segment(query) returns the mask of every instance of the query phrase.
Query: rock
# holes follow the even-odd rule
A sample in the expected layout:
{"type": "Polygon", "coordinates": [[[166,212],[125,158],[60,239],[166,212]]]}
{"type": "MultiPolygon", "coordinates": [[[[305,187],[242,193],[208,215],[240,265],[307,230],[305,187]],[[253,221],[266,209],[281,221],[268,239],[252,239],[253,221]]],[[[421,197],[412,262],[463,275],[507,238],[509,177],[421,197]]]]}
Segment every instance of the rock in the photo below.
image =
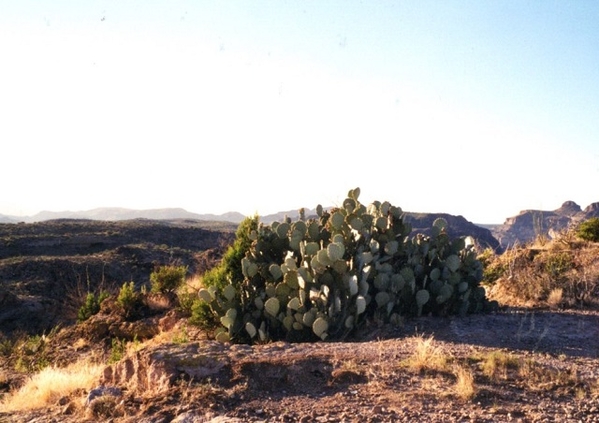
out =
{"type": "Polygon", "coordinates": [[[118,388],[114,386],[106,386],[102,385],[98,387],[93,389],[89,393],[85,403],[86,406],[89,406],[93,400],[99,397],[107,395],[118,397],[122,396],[122,391],[118,388]]]}
{"type": "Polygon", "coordinates": [[[594,203],[582,210],[579,205],[572,201],[566,201],[557,209],[552,211],[534,210],[526,210],[522,211],[516,216],[508,218],[503,224],[494,228],[492,232],[495,237],[500,243],[502,248],[506,249],[518,244],[523,245],[534,241],[537,237],[544,236],[550,238],[557,236],[561,232],[573,228],[581,222],[590,218],[599,216],[599,203],[594,203]]]}
{"type": "Polygon", "coordinates": [[[222,416],[218,416],[206,421],[206,423],[242,423],[245,421],[240,419],[232,417],[222,416]]]}
{"type": "Polygon", "coordinates": [[[204,342],[196,342],[183,345],[175,344],[165,344],[144,349],[124,358],[119,362],[105,368],[101,379],[104,384],[123,386],[134,392],[142,392],[148,390],[159,392],[168,390],[173,383],[182,376],[189,379],[198,380],[209,378],[215,379],[229,377],[230,364],[227,356],[224,352],[225,345],[215,341],[206,341],[204,342]]]}
{"type": "Polygon", "coordinates": [[[567,216],[573,216],[581,212],[582,210],[580,206],[574,202],[572,201],[567,201],[563,203],[561,207],[555,210],[555,213],[560,215],[567,216]]]}
{"type": "Polygon", "coordinates": [[[204,418],[193,412],[185,412],[175,417],[171,422],[172,423],[198,423],[207,421],[204,418]]]}
{"type": "Polygon", "coordinates": [[[599,202],[595,202],[586,207],[584,210],[585,219],[588,219],[592,217],[599,217],[599,202]]]}

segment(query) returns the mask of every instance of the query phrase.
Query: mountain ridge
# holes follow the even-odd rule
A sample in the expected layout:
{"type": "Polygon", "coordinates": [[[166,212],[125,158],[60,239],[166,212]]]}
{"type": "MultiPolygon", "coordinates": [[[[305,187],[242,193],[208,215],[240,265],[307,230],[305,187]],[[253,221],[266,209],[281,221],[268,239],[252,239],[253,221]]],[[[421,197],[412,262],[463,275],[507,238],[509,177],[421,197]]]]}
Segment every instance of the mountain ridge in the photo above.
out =
{"type": "Polygon", "coordinates": [[[190,212],[182,208],[137,209],[133,209],[114,207],[102,207],[93,209],[80,211],[62,211],[58,212],[48,211],[42,211],[36,214],[29,216],[13,216],[0,214],[0,223],[19,223],[17,222],[32,223],[41,222],[49,220],[66,219],[83,219],[107,221],[112,221],[138,219],[169,220],[178,219],[208,220],[234,222],[232,223],[239,223],[246,217],[242,214],[237,212],[228,212],[220,215],[212,214],[201,214],[190,212]]]}
{"type": "MultiPolygon", "coordinates": [[[[513,216],[509,217],[501,224],[479,224],[470,222],[466,218],[445,213],[413,212],[405,212],[406,218],[413,226],[416,232],[426,232],[434,218],[441,217],[449,220],[451,231],[454,236],[472,235],[484,246],[499,252],[515,245],[528,243],[540,236],[552,239],[558,233],[592,217],[599,217],[599,202],[592,203],[584,209],[574,201],[568,200],[555,210],[546,210],[526,209],[513,216]]],[[[221,214],[202,214],[190,212],[182,208],[140,209],[132,209],[113,207],[105,207],[82,211],[65,211],[59,212],[43,211],[31,216],[13,216],[0,214],[0,223],[33,223],[59,219],[81,219],[109,221],[140,219],[163,220],[191,220],[239,223],[247,217],[240,212],[229,212],[221,214]]],[[[287,218],[295,219],[299,218],[299,210],[289,210],[260,216],[260,222],[267,224],[287,218]]],[[[316,216],[316,210],[304,208],[305,217],[316,216]]]]}
{"type": "MultiPolygon", "coordinates": [[[[248,216],[239,212],[233,211],[220,214],[202,213],[189,212],[183,208],[132,209],[116,207],[101,207],[93,209],[76,211],[67,210],[63,211],[41,211],[35,214],[22,216],[0,214],[0,223],[31,223],[61,219],[82,219],[111,221],[116,220],[143,219],[168,220],[179,219],[212,220],[239,223],[248,216]]],[[[286,216],[293,219],[299,218],[299,210],[287,210],[260,216],[260,220],[265,223],[283,220],[286,216]]],[[[406,212],[415,215],[441,215],[448,213],[436,212],[406,212]]],[[[306,216],[316,215],[316,209],[303,208],[306,216]]],[[[499,223],[491,224],[481,224],[473,223],[479,226],[484,227],[501,225],[499,223]]],[[[335,207],[330,206],[323,209],[329,210],[335,207]]]]}
{"type": "Polygon", "coordinates": [[[503,224],[492,228],[493,235],[500,243],[503,249],[506,249],[519,244],[525,244],[533,241],[539,237],[554,238],[562,231],[567,230],[574,227],[583,221],[595,217],[599,217],[599,202],[592,203],[583,210],[575,201],[566,201],[558,208],[554,210],[541,210],[529,209],[521,211],[517,215],[507,218],[503,224]]]}

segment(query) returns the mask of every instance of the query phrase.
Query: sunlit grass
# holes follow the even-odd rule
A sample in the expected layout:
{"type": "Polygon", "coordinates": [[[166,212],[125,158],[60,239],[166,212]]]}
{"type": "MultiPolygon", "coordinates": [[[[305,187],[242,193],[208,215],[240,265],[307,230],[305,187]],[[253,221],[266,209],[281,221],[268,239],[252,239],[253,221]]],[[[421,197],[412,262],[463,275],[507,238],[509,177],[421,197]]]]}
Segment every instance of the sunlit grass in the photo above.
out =
{"type": "Polygon", "coordinates": [[[513,369],[518,368],[519,364],[518,358],[511,354],[503,351],[495,350],[486,355],[482,364],[482,370],[484,375],[491,379],[498,378],[507,379],[508,375],[508,369],[512,368],[513,369]]]}
{"type": "Polygon", "coordinates": [[[454,369],[454,373],[456,376],[455,392],[458,397],[464,400],[469,400],[473,398],[476,393],[476,389],[474,381],[474,377],[473,373],[470,368],[458,366],[454,369]]]}
{"type": "Polygon", "coordinates": [[[549,294],[547,300],[547,304],[552,308],[557,308],[562,304],[563,298],[563,288],[554,288],[549,294]]]}
{"type": "Polygon", "coordinates": [[[96,386],[100,377],[103,365],[86,361],[80,361],[64,368],[59,368],[52,366],[47,367],[30,377],[21,388],[8,394],[0,403],[0,408],[7,412],[23,411],[36,409],[55,404],[59,399],[69,396],[79,390],[90,390],[96,386]]]}
{"type": "Polygon", "coordinates": [[[436,344],[433,335],[426,338],[421,336],[417,337],[414,352],[405,362],[408,368],[419,372],[425,370],[445,370],[449,359],[440,346],[436,344]]]}

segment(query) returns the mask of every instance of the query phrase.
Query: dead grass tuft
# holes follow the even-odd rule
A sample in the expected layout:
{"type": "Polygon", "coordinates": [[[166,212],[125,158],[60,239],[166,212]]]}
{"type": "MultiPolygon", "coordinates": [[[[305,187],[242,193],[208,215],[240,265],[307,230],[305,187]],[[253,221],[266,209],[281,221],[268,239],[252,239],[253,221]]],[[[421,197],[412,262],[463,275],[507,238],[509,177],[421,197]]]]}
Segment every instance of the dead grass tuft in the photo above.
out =
{"type": "Polygon", "coordinates": [[[446,371],[449,358],[444,352],[441,346],[437,345],[432,335],[426,338],[422,336],[415,337],[416,343],[414,353],[404,361],[407,367],[414,371],[419,372],[426,370],[446,371]]]}
{"type": "Polygon", "coordinates": [[[86,410],[86,416],[90,419],[101,419],[105,420],[110,418],[121,417],[125,414],[124,405],[121,399],[111,395],[103,395],[92,400],[86,410]]]}
{"type": "Polygon", "coordinates": [[[593,382],[595,383],[590,384],[589,391],[589,395],[591,399],[599,399],[599,379],[598,379],[593,382]]]}
{"type": "Polygon", "coordinates": [[[474,375],[471,369],[467,367],[459,366],[454,367],[454,373],[456,377],[456,382],[454,387],[455,393],[458,397],[464,400],[470,400],[474,397],[476,393],[476,389],[474,381],[474,375]]]}
{"type": "Polygon", "coordinates": [[[67,397],[80,390],[88,390],[93,388],[98,382],[103,366],[99,364],[84,360],[73,364],[65,368],[47,367],[30,377],[22,387],[14,392],[9,393],[0,403],[0,408],[7,412],[24,411],[42,408],[56,403],[59,399],[67,397]]]}
{"type": "Polygon", "coordinates": [[[563,288],[555,288],[550,292],[548,297],[547,300],[547,304],[548,304],[550,308],[555,309],[560,307],[563,301],[563,288]]]}
{"type": "Polygon", "coordinates": [[[519,365],[519,361],[517,357],[509,353],[497,350],[495,350],[484,356],[482,364],[482,371],[484,375],[491,379],[501,379],[506,380],[508,377],[508,370],[513,369],[517,369],[519,365]]]}
{"type": "Polygon", "coordinates": [[[578,385],[580,381],[578,375],[576,366],[565,369],[559,369],[541,364],[532,359],[527,359],[522,361],[518,370],[518,374],[525,382],[530,390],[543,391],[552,390],[559,387],[570,387],[578,385]]]}

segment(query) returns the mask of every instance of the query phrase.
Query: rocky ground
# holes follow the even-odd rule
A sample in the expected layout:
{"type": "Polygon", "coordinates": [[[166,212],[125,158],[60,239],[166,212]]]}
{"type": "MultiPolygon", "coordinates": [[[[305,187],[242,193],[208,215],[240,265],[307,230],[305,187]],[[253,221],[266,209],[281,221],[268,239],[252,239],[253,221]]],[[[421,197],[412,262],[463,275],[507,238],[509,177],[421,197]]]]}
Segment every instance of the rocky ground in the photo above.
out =
{"type": "MultiPolygon", "coordinates": [[[[534,422],[599,422],[599,312],[589,312],[507,309],[494,314],[445,319],[427,317],[406,321],[402,327],[367,327],[347,342],[302,344],[280,342],[254,346],[219,344],[172,311],[150,318],[161,333],[132,347],[120,361],[105,367],[99,376],[94,398],[86,391],[59,398],[42,409],[0,414],[0,422],[67,422],[98,421],[125,422],[335,422],[339,421],[356,422],[486,422],[509,421],[534,422]],[[460,386],[461,374],[471,375],[471,381],[460,386]]],[[[91,320],[74,329],[59,331],[48,341],[47,353],[53,362],[66,364],[88,356],[107,354],[101,343],[92,342],[91,336],[97,329],[91,320]]],[[[13,374],[11,363],[3,361],[4,374],[13,374]]]]}

